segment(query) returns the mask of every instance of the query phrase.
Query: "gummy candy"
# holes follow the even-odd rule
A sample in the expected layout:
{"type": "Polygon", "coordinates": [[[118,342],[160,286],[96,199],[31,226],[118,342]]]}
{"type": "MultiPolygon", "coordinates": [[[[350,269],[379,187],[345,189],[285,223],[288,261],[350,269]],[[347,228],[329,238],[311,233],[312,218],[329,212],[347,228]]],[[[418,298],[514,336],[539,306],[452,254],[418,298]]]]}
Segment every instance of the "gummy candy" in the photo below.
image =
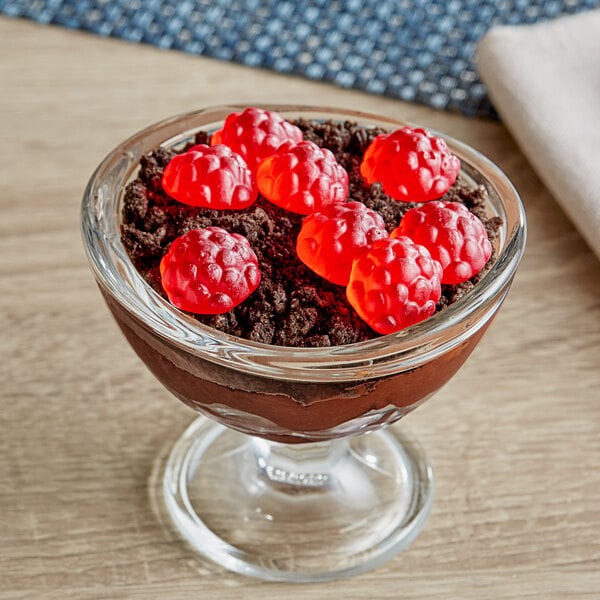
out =
{"type": "Polygon", "coordinates": [[[390,334],[417,323],[433,314],[441,295],[441,265],[432,259],[428,250],[416,244],[408,237],[401,236],[396,238],[389,237],[374,242],[370,249],[354,261],[347,289],[347,298],[362,319],[380,334],[390,334]]]}
{"type": "Polygon", "coordinates": [[[366,207],[363,203],[351,201],[344,204],[334,204],[309,215],[304,219],[297,241],[296,249],[300,260],[315,272],[333,283],[344,286],[348,284],[353,261],[361,252],[366,250],[375,241],[388,236],[383,218],[376,212],[366,207]]]}
{"type": "Polygon", "coordinates": [[[391,234],[392,238],[404,235],[409,237],[415,242],[427,248],[435,260],[439,261],[443,269],[441,282],[445,284],[457,284],[465,281],[480,271],[491,256],[492,248],[483,223],[461,203],[445,201],[433,201],[407,211],[396,229],[391,234]]]}
{"type": "Polygon", "coordinates": [[[456,179],[460,169],[460,160],[451,153],[445,141],[421,128],[404,127],[391,133],[378,135],[365,151],[360,167],[360,173],[369,184],[380,182],[385,193],[397,200],[408,202],[423,202],[440,198],[452,185],[456,179]]]}
{"type": "Polygon", "coordinates": [[[233,152],[225,145],[208,146],[201,144],[192,147],[187,152],[175,156],[166,166],[162,180],[163,189],[171,196],[180,202],[194,206],[216,209],[242,209],[254,203],[257,198],[258,191],[254,177],[241,156],[233,152]]]}
{"type": "Polygon", "coordinates": [[[323,210],[326,206],[336,203],[344,203],[348,194],[348,174],[344,168],[338,164],[332,152],[321,148],[308,140],[295,145],[289,142],[282,145],[277,153],[261,162],[256,173],[259,191],[270,201],[285,209],[302,214],[323,210]]]}
{"type": "Polygon", "coordinates": [[[239,234],[232,234],[219,227],[209,227],[204,229],[195,229],[175,239],[160,263],[160,271],[163,287],[169,299],[176,307],[189,312],[203,314],[220,314],[228,311],[242,302],[257,288],[260,282],[260,274],[257,258],[247,239],[239,234]]]}
{"type": "Polygon", "coordinates": [[[287,141],[298,143],[303,140],[302,130],[286,121],[277,112],[250,107],[241,112],[233,113],[228,115],[222,128],[213,134],[210,145],[224,144],[242,156],[250,169],[254,172],[261,161],[275,153],[282,144],[287,141]]]}

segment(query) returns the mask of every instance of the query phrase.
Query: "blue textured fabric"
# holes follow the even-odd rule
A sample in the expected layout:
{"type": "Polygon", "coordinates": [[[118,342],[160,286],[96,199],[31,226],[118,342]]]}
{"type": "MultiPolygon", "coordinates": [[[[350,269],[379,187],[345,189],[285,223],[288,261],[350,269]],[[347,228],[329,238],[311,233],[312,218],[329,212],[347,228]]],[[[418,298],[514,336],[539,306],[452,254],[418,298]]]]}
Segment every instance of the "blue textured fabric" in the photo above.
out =
{"type": "Polygon", "coordinates": [[[600,6],[600,0],[314,0],[304,2],[297,0],[0,0],[0,11],[9,16],[30,18],[42,23],[58,24],[67,27],[212,57],[333,82],[338,85],[473,115],[493,115],[494,111],[475,69],[474,52],[478,41],[492,25],[532,23],[600,6]]]}

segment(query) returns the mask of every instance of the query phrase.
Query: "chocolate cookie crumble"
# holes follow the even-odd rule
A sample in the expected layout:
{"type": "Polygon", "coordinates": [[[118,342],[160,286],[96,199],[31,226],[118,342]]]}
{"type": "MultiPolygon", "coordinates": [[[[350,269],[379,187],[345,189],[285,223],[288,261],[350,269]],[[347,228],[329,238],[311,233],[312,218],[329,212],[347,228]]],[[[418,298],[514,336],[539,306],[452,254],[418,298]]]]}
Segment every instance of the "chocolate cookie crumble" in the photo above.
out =
{"type": "MultiPolygon", "coordinates": [[[[176,202],[165,193],[161,184],[162,172],[176,152],[165,148],[159,148],[142,158],[138,177],[128,185],[125,192],[121,231],[122,240],[133,263],[147,282],[162,296],[166,297],[160,281],[159,263],[174,239],[193,229],[214,226],[246,236],[257,256],[262,277],[258,289],[242,303],[227,313],[219,315],[191,315],[206,325],[236,336],[259,342],[283,346],[318,347],[350,344],[379,336],[356,313],[346,299],[345,288],[331,283],[317,275],[300,261],[294,249],[304,216],[283,210],[259,195],[257,202],[243,210],[216,210],[193,207],[176,202]]],[[[349,200],[359,201],[382,215],[389,233],[397,227],[404,213],[419,204],[399,202],[384,194],[379,183],[368,186],[360,174],[359,167],[365,149],[382,130],[375,128],[367,129],[352,123],[318,123],[301,119],[293,123],[303,131],[304,138],[331,150],[349,175],[349,200]]],[[[484,223],[490,240],[496,238],[501,223],[498,218],[489,218],[484,209],[487,193],[483,187],[470,188],[456,182],[442,199],[464,203],[484,223]]],[[[436,310],[442,310],[472,289],[495,259],[493,254],[486,267],[470,280],[458,285],[442,285],[442,296],[436,310]]],[[[196,143],[209,143],[211,137],[205,131],[196,135],[196,143]]]]}

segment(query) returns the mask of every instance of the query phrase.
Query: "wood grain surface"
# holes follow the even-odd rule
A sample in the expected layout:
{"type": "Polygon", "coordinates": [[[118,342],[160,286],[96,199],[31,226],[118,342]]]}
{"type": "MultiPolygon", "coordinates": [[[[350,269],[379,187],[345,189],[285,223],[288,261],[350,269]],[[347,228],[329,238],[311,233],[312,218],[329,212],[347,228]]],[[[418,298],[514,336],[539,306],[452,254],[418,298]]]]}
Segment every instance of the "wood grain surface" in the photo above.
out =
{"type": "Polygon", "coordinates": [[[57,599],[312,598],[493,599],[600,599],[600,264],[543,186],[503,126],[269,72],[32,23],[0,17],[0,396],[0,599],[57,599]],[[162,389],[129,348],[103,305],[84,257],[79,230],[79,204],[85,184],[97,164],[119,141],[154,121],[186,110],[225,103],[293,102],[348,107],[411,120],[465,140],[499,164],[522,194],[529,221],[528,249],[508,300],[469,362],[446,387],[405,421],[427,450],[437,476],[436,500],[426,530],[408,550],[375,571],[337,583],[301,586],[266,583],[228,573],[209,562],[194,558],[158,523],[148,491],[156,459],[192,418],[194,414],[162,389]]]}

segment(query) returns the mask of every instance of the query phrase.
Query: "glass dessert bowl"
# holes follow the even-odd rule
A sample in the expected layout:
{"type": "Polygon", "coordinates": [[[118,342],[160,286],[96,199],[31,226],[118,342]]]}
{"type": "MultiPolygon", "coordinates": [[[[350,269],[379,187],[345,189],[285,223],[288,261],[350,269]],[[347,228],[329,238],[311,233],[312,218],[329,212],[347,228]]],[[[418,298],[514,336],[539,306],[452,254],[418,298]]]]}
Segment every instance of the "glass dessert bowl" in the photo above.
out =
{"type": "MultiPolygon", "coordinates": [[[[465,144],[444,136],[452,152],[460,158],[462,183],[486,187],[488,198],[485,211],[503,221],[494,243],[495,261],[473,290],[446,309],[405,330],[357,343],[323,348],[303,348],[268,345],[236,337],[204,325],[173,306],[146,283],[132,263],[121,240],[120,227],[125,186],[136,176],[142,156],[158,147],[183,148],[200,131],[216,132],[228,114],[243,107],[225,106],[211,108],[165,120],[138,133],[111,152],[94,173],[85,192],[82,209],[82,231],[87,254],[102,295],[131,346],[159,381],[173,394],[200,414],[175,444],[161,474],[162,501],[174,527],[193,549],[230,570],[264,579],[303,582],[324,581],[357,574],[381,564],[411,543],[422,529],[432,504],[433,474],[420,447],[396,427],[389,427],[426,400],[454,375],[478,343],[508,293],[525,245],[525,215],[518,195],[504,174],[490,161],[465,144]]],[[[394,131],[406,123],[360,112],[324,108],[270,106],[288,120],[297,119],[347,121],[394,131]]]]}

